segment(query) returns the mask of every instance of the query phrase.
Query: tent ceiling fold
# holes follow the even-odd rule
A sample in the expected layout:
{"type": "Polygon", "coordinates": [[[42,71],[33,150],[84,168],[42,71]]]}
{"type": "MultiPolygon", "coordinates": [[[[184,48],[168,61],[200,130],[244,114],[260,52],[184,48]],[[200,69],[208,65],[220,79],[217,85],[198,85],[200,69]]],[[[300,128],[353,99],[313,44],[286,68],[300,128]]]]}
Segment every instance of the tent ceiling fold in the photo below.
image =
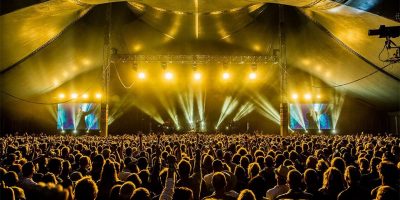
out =
{"type": "MultiPolygon", "coordinates": [[[[335,39],[339,41],[358,54],[369,61],[377,68],[381,68],[386,64],[379,59],[379,55],[385,43],[385,39],[379,38],[376,36],[368,36],[368,30],[373,29],[377,29],[380,25],[393,26],[400,26],[400,23],[389,19],[366,12],[358,12],[353,8],[346,6],[341,6],[334,9],[326,10],[320,10],[302,9],[303,13],[313,21],[323,26],[329,33],[326,34],[332,34],[335,39]]],[[[400,43],[400,38],[396,38],[392,40],[399,45],[400,43]]],[[[398,80],[400,76],[397,71],[397,73],[393,75],[398,80]]]]}
{"type": "MultiPolygon", "coordinates": [[[[316,77],[324,81],[331,86],[335,86],[353,81],[376,71],[376,69],[372,67],[341,45],[312,22],[304,15],[291,9],[288,13],[288,20],[286,25],[287,35],[287,55],[288,65],[292,67],[296,67],[311,74],[316,77]]],[[[399,82],[382,73],[378,72],[360,81],[340,87],[335,88],[361,98],[378,107],[390,110],[394,110],[399,109],[400,95],[400,86],[399,82]]],[[[394,64],[393,67],[400,67],[400,64],[394,64]]],[[[311,85],[315,88],[319,88],[319,85],[311,85]]],[[[369,43],[363,44],[368,45],[369,43]]]]}
{"type": "Polygon", "coordinates": [[[47,2],[35,5],[1,16],[0,17],[0,22],[1,32],[0,36],[2,42],[0,46],[0,71],[3,72],[11,66],[24,59],[28,56],[37,51],[48,44],[67,28],[71,24],[86,14],[90,10],[91,6],[82,6],[67,0],[52,0],[47,2]]]}

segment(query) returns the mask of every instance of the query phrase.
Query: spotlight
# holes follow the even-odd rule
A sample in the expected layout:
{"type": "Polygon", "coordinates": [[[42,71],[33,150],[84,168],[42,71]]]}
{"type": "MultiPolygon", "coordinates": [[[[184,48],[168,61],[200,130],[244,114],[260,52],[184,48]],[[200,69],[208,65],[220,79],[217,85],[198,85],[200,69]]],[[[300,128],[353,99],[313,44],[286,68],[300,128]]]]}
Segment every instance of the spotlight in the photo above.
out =
{"type": "Polygon", "coordinates": [[[65,98],[65,94],[61,93],[57,96],[61,99],[64,99],[65,98]]]}
{"type": "Polygon", "coordinates": [[[83,94],[82,97],[84,99],[88,99],[88,94],[83,94]]]}
{"type": "Polygon", "coordinates": [[[65,132],[64,128],[61,132],[61,133],[65,133],[65,132]]]}
{"type": "Polygon", "coordinates": [[[167,80],[171,80],[173,78],[173,74],[171,72],[167,72],[164,74],[164,78],[167,80]]]}
{"type": "Polygon", "coordinates": [[[307,93],[304,95],[304,97],[305,99],[310,100],[311,98],[311,94],[307,93]]]}
{"type": "Polygon", "coordinates": [[[317,95],[316,97],[317,99],[321,99],[321,95],[317,95]]]}
{"type": "Polygon", "coordinates": [[[318,133],[322,133],[322,131],[320,130],[318,130],[318,133]]]}
{"type": "Polygon", "coordinates": [[[334,128],[332,131],[333,134],[336,134],[337,132],[334,128]]]}
{"type": "Polygon", "coordinates": [[[86,130],[86,133],[89,133],[89,130],[86,130]]]}
{"type": "Polygon", "coordinates": [[[257,78],[257,74],[255,72],[251,72],[249,75],[249,79],[254,80],[257,78]]]}
{"type": "Polygon", "coordinates": [[[305,130],[305,133],[308,133],[308,130],[305,130]]]}
{"type": "Polygon", "coordinates": [[[143,72],[139,72],[138,74],[138,78],[143,80],[144,79],[146,78],[146,74],[143,72]]]}
{"type": "Polygon", "coordinates": [[[223,79],[226,80],[230,78],[230,74],[228,72],[224,72],[223,75],[223,79]]]}
{"type": "Polygon", "coordinates": [[[101,93],[96,93],[95,95],[96,99],[101,99],[102,95],[101,93]]]}
{"type": "Polygon", "coordinates": [[[293,95],[292,93],[292,99],[298,99],[298,94],[294,93],[293,95]]]}
{"type": "Polygon", "coordinates": [[[201,73],[197,72],[195,72],[194,75],[194,79],[196,80],[200,80],[201,78],[201,73]]]}
{"type": "Polygon", "coordinates": [[[73,133],[76,134],[77,132],[76,128],[74,131],[73,129],[73,133]]]}
{"type": "Polygon", "coordinates": [[[72,93],[71,96],[72,99],[76,99],[78,96],[78,94],[76,93],[72,93]]]}

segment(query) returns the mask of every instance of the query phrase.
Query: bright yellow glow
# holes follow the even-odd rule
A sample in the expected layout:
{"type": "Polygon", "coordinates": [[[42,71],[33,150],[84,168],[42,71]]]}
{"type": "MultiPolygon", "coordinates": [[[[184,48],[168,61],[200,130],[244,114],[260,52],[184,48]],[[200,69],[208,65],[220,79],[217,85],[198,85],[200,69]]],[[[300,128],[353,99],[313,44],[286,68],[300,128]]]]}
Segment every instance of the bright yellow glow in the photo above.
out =
{"type": "Polygon", "coordinates": [[[88,99],[88,94],[83,94],[82,97],[84,99],[88,99]]]}
{"type": "Polygon", "coordinates": [[[140,72],[139,74],[138,72],[138,78],[143,80],[144,79],[146,78],[146,74],[144,72],[140,72]]]}
{"type": "Polygon", "coordinates": [[[251,72],[249,75],[249,79],[254,80],[257,78],[257,74],[255,72],[251,72]]]}
{"type": "Polygon", "coordinates": [[[91,63],[91,61],[89,59],[85,58],[83,59],[82,60],[82,64],[86,66],[90,65],[91,63]]]}
{"type": "Polygon", "coordinates": [[[292,93],[292,99],[298,99],[298,94],[294,93],[293,95],[292,93]]]}
{"type": "Polygon", "coordinates": [[[96,93],[95,96],[98,100],[99,99],[102,97],[101,93],[96,93]]]}
{"type": "Polygon", "coordinates": [[[171,72],[167,72],[164,74],[164,78],[167,80],[169,80],[173,79],[173,74],[171,72]]]}
{"type": "Polygon", "coordinates": [[[223,79],[226,80],[230,78],[230,74],[228,72],[224,72],[223,75],[223,79]]]}
{"type": "Polygon", "coordinates": [[[194,74],[194,79],[196,80],[200,80],[202,76],[201,77],[201,73],[197,72],[194,74]]]}
{"type": "Polygon", "coordinates": [[[65,94],[61,93],[57,96],[61,99],[65,98],[65,94]]]}
{"type": "Polygon", "coordinates": [[[311,99],[311,94],[307,93],[304,95],[304,98],[308,100],[311,99]]]}
{"type": "Polygon", "coordinates": [[[317,95],[316,97],[317,99],[321,99],[321,95],[317,95]]]}
{"type": "Polygon", "coordinates": [[[72,99],[76,99],[78,96],[78,94],[74,93],[72,93],[71,96],[72,99]]]}

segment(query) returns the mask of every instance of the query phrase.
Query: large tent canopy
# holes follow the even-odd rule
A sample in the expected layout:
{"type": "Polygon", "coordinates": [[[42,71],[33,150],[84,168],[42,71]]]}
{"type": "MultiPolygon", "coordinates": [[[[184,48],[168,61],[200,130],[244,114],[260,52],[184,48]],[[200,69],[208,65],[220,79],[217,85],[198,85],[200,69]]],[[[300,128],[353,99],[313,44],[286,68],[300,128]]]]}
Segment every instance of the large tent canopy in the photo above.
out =
{"type": "MultiPolygon", "coordinates": [[[[287,41],[287,62],[293,73],[289,74],[289,86],[296,87],[299,75],[306,73],[319,81],[316,85],[333,88],[354,96],[385,111],[399,110],[400,94],[400,72],[399,64],[386,65],[379,57],[385,40],[381,38],[368,36],[368,30],[377,29],[380,25],[393,26],[400,26],[395,17],[400,2],[391,0],[242,0],[176,0],[172,1],[158,0],[141,0],[131,1],[109,0],[23,0],[2,1],[2,14],[0,18],[1,37],[0,54],[0,65],[2,92],[22,99],[30,99],[50,93],[63,86],[73,83],[73,87],[82,88],[99,80],[103,62],[104,31],[106,24],[106,5],[112,2],[112,48],[118,49],[118,53],[149,55],[272,55],[274,49],[279,49],[278,26],[278,4],[285,4],[285,30],[287,41]],[[374,73],[370,76],[350,84],[345,84],[374,73]]],[[[392,40],[400,45],[399,37],[392,40]]]]}

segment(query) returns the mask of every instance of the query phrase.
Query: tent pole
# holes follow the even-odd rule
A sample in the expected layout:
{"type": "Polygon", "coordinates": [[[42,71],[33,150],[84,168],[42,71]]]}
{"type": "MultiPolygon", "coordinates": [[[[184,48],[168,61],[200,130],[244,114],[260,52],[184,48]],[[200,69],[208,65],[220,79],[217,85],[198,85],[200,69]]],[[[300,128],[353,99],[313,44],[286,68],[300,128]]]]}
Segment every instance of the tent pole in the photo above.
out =
{"type": "Polygon", "coordinates": [[[284,17],[284,5],[279,5],[279,32],[280,54],[279,64],[280,68],[280,121],[280,136],[284,136],[288,135],[288,113],[287,92],[287,71],[286,50],[286,37],[284,27],[285,20],[284,17]]]}
{"type": "Polygon", "coordinates": [[[109,93],[110,69],[111,55],[111,20],[111,11],[112,5],[110,2],[107,6],[106,11],[106,22],[104,34],[103,60],[102,75],[102,88],[101,111],[101,123],[100,136],[107,137],[108,135],[108,119],[109,107],[108,103],[109,93]]]}

